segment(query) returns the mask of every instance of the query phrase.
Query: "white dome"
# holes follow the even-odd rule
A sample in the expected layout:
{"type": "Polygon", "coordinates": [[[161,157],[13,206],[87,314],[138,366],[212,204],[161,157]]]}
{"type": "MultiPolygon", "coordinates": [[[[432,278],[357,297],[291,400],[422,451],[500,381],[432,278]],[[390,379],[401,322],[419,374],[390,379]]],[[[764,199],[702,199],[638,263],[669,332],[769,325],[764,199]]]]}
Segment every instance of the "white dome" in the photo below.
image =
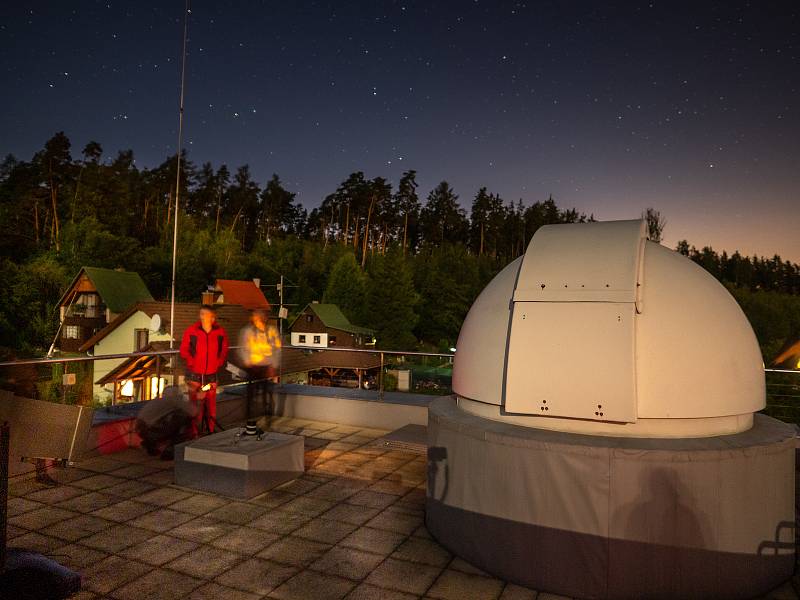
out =
{"type": "Polygon", "coordinates": [[[512,262],[493,279],[475,301],[461,329],[454,366],[453,389],[464,409],[482,416],[537,427],[585,433],[630,436],[685,437],[727,434],[750,428],[753,413],[765,407],[763,362],[753,330],[735,300],[710,274],[685,257],[646,239],[644,221],[611,222],[544,226],[536,232],[524,256],[512,262]]]}

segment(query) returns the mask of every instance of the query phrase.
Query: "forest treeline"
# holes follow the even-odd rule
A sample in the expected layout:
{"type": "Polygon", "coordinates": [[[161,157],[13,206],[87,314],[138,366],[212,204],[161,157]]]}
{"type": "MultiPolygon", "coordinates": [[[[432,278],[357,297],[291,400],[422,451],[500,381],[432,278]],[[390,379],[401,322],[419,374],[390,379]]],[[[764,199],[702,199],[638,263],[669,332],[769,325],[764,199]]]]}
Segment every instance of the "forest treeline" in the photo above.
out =
{"type": "MultiPolygon", "coordinates": [[[[383,348],[448,348],[454,344],[463,318],[477,294],[502,267],[523,253],[533,233],[544,224],[592,221],[593,217],[558,205],[552,197],[529,204],[507,201],[483,187],[463,202],[445,180],[423,196],[418,189],[415,170],[406,171],[396,185],[384,178],[353,172],[315,208],[306,210],[275,174],[264,184],[255,181],[247,165],[234,169],[193,163],[184,155],[181,162],[177,299],[199,300],[200,292],[216,278],[257,278],[270,285],[285,277],[285,300],[296,311],[312,299],[337,303],[354,322],[375,328],[383,348]]],[[[120,151],[113,160],[101,160],[105,153],[99,143],[91,142],[75,157],[68,137],[58,132],[27,162],[8,156],[0,165],[0,271],[6,286],[0,297],[0,344],[17,355],[33,355],[49,345],[57,328],[56,302],[81,265],[139,271],[156,299],[169,297],[176,166],[174,155],[156,168],[138,168],[132,150],[120,151]]],[[[677,248],[727,284],[748,312],[766,353],[800,331],[800,265],[779,259],[720,254],[709,248],[697,249],[682,241],[677,248]]],[[[656,211],[647,212],[652,237],[658,238],[664,223],[656,211]]],[[[272,302],[277,299],[275,287],[264,289],[272,302]]]]}

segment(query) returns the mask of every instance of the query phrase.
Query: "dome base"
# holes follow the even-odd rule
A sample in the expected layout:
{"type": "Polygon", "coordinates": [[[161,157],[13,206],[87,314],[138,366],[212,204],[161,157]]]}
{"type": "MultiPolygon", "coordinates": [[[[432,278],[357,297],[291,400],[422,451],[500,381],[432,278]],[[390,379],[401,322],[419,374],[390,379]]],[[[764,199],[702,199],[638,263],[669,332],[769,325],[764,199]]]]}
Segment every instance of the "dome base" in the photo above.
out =
{"type": "Polygon", "coordinates": [[[735,434],[749,430],[753,425],[753,413],[746,414],[700,418],[665,418],[661,419],[641,418],[633,423],[623,423],[530,415],[503,414],[499,405],[480,402],[457,396],[458,405],[466,412],[488,419],[520,426],[586,435],[596,435],[616,437],[651,438],[696,438],[735,434]]]}
{"type": "Polygon", "coordinates": [[[643,439],[580,435],[529,428],[479,417],[460,409],[454,397],[437,399],[430,405],[426,527],[450,551],[496,576],[535,589],[584,598],[685,597],[746,598],[766,593],[790,577],[794,568],[794,430],[790,426],[760,414],[755,416],[751,430],[733,435],[693,439],[643,439]]]}

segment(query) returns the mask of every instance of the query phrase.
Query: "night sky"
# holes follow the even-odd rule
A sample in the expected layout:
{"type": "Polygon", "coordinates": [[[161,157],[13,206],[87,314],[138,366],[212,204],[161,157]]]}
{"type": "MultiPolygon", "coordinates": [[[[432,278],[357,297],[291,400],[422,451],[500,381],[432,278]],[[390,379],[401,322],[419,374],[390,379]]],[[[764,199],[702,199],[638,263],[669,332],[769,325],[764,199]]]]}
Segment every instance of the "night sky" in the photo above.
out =
{"type": "MultiPolygon", "coordinates": [[[[404,170],[417,169],[422,198],[439,180],[448,179],[466,208],[480,186],[527,204],[552,194],[561,207],[576,207],[601,219],[633,218],[652,205],[667,217],[666,244],[685,238],[695,245],[800,259],[800,3],[670,2],[595,3],[481,2],[225,2],[197,0],[191,4],[185,139],[191,160],[235,167],[247,162],[261,184],[275,171],[307,207],[314,207],[353,170],[397,181],[404,170]]],[[[56,130],[67,132],[77,158],[87,140],[99,140],[109,158],[121,149],[133,148],[139,167],[154,167],[175,151],[183,1],[3,3],[0,13],[0,151],[28,160],[56,130]]]]}

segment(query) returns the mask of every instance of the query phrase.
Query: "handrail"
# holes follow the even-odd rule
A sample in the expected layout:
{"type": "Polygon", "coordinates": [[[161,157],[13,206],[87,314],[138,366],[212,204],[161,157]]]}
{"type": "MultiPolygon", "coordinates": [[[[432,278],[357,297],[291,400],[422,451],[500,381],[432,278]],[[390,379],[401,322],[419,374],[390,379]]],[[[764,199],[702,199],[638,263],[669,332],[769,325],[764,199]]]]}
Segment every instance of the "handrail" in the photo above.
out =
{"type": "MultiPolygon", "coordinates": [[[[0,368],[5,367],[27,365],[54,364],[132,358],[137,357],[164,356],[178,354],[178,349],[143,352],[123,353],[103,355],[91,355],[57,358],[34,358],[0,362],[0,368]]],[[[287,345],[282,348],[316,352],[323,351],[340,351],[405,356],[426,356],[448,358],[453,358],[455,354],[447,353],[438,353],[415,351],[402,351],[344,347],[328,347],[322,348],[287,345]]],[[[241,346],[230,346],[231,350],[241,349],[241,346]]]]}

